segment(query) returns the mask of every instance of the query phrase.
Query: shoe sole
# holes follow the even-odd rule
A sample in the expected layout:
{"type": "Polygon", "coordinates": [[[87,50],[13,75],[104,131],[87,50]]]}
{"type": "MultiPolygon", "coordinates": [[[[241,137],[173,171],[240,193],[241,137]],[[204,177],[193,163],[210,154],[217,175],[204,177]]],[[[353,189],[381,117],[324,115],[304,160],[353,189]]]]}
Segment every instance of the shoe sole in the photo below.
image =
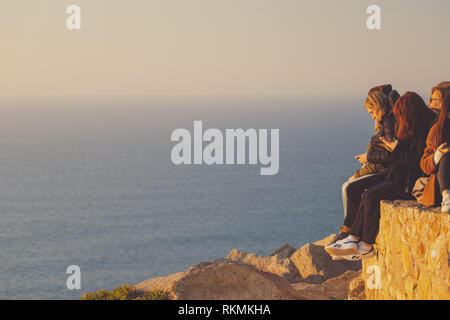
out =
{"type": "Polygon", "coordinates": [[[365,255],[362,255],[358,258],[360,259],[347,259],[346,257],[342,257],[346,260],[349,261],[358,261],[366,259],[371,258],[374,256],[375,256],[375,251],[373,251],[369,254],[365,255]]]}
{"type": "Polygon", "coordinates": [[[337,248],[325,248],[325,251],[330,254],[333,255],[339,256],[340,255],[349,255],[354,254],[358,252],[358,248],[339,249],[337,248]]]}

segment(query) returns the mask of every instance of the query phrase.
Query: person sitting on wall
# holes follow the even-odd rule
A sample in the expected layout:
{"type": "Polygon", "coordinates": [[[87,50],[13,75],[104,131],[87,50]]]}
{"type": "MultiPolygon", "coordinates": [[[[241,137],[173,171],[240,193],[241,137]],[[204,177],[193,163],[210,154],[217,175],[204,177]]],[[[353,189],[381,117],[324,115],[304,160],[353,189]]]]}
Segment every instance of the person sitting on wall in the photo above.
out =
{"type": "Polygon", "coordinates": [[[346,238],[352,226],[353,220],[358,208],[359,200],[364,189],[368,187],[384,181],[385,177],[383,173],[387,172],[388,168],[385,163],[378,160],[381,158],[387,156],[387,152],[380,144],[379,138],[383,137],[388,140],[394,139],[395,133],[395,118],[392,112],[392,108],[400,95],[396,90],[392,90],[392,86],[390,84],[375,87],[369,90],[364,106],[375,121],[375,134],[370,140],[366,153],[355,157],[363,164],[361,168],[342,185],[342,199],[344,210],[344,222],[343,226],[339,227],[340,232],[332,242],[346,238]]]}
{"type": "Polygon", "coordinates": [[[411,192],[417,178],[424,175],[420,167],[420,160],[424,152],[428,132],[434,121],[435,115],[426,105],[422,98],[415,92],[407,92],[396,101],[393,111],[396,122],[395,134],[396,138],[393,142],[381,137],[383,147],[388,151],[388,155],[378,159],[391,165],[384,181],[365,189],[362,194],[349,236],[343,240],[339,240],[325,247],[326,251],[332,256],[333,260],[344,260],[355,261],[372,257],[374,253],[373,245],[379,230],[380,208],[380,201],[384,199],[388,200],[403,199],[413,199],[411,192]]]}
{"type": "MultiPolygon", "coordinates": [[[[439,83],[430,90],[430,98],[428,106],[436,115],[435,120],[436,123],[439,117],[439,113],[442,107],[442,99],[445,94],[450,90],[450,81],[445,81],[439,83]]],[[[422,177],[417,180],[413,189],[413,194],[419,204],[423,204],[423,195],[425,187],[430,177],[426,176],[427,177],[422,177]]],[[[428,197],[428,201],[430,201],[428,197]]]]}
{"type": "Polygon", "coordinates": [[[421,202],[425,207],[435,206],[441,204],[441,212],[450,213],[450,118],[450,93],[448,92],[442,96],[442,105],[437,122],[431,129],[427,138],[425,151],[420,163],[423,172],[430,176],[425,186],[422,197],[421,202]]]}

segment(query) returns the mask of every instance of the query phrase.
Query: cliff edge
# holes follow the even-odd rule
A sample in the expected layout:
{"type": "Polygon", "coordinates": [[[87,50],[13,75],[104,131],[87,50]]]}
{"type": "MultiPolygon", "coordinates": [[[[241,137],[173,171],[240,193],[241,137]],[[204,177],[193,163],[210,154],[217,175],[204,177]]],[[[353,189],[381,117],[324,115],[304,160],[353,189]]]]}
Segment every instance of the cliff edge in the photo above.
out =
{"type": "Polygon", "coordinates": [[[136,289],[147,293],[161,290],[169,292],[171,299],[188,300],[314,300],[353,299],[364,299],[364,285],[361,279],[361,262],[337,261],[332,261],[330,256],[324,251],[324,247],[335,237],[332,235],[315,243],[309,243],[298,249],[285,244],[268,256],[264,256],[233,249],[226,257],[199,263],[191,267],[186,271],[164,277],[160,277],[146,280],[136,285],[136,289]]]}
{"type": "Polygon", "coordinates": [[[450,215],[441,213],[439,208],[425,209],[413,201],[382,201],[381,208],[380,230],[377,237],[376,256],[359,262],[333,261],[323,248],[333,240],[334,234],[314,243],[309,243],[297,249],[288,244],[283,245],[268,256],[264,256],[233,249],[226,257],[199,263],[191,267],[186,271],[163,277],[148,279],[134,286],[140,293],[165,292],[170,299],[191,300],[285,300],[299,299],[314,300],[362,300],[391,299],[395,300],[418,299],[450,299],[449,287],[450,215]]]}

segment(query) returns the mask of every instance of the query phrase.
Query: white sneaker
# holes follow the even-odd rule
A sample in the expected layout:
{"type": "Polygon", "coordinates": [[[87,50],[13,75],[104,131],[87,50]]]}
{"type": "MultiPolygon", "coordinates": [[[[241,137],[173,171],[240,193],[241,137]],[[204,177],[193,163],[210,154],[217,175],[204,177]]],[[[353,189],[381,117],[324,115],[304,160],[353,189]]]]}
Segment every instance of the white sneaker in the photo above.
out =
{"type": "Polygon", "coordinates": [[[370,248],[365,247],[367,246],[363,246],[361,242],[358,245],[357,253],[343,256],[344,259],[350,261],[358,261],[364,259],[370,258],[374,256],[375,254],[375,252],[373,246],[370,248]]]}
{"type": "Polygon", "coordinates": [[[335,261],[344,260],[344,256],[342,255],[331,255],[332,260],[335,261]]]}
{"type": "Polygon", "coordinates": [[[441,212],[445,213],[449,213],[450,211],[450,194],[447,194],[443,196],[443,198],[441,206],[441,212]]]}
{"type": "Polygon", "coordinates": [[[325,247],[325,251],[329,253],[331,255],[339,256],[340,255],[348,255],[356,253],[358,250],[358,246],[357,241],[352,237],[350,236],[346,238],[338,241],[325,247]]]}

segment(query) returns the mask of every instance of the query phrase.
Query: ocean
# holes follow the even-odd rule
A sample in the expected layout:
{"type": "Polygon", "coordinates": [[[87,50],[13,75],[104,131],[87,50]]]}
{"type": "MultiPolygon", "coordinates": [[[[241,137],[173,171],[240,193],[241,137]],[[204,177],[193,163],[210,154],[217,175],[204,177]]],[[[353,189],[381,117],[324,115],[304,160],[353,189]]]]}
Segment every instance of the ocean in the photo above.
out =
{"type": "Polygon", "coordinates": [[[374,130],[373,121],[362,105],[362,98],[290,98],[158,97],[44,98],[0,100],[0,139],[0,299],[79,299],[85,292],[112,288],[126,283],[135,284],[146,279],[182,271],[201,261],[223,257],[234,248],[263,255],[269,254],[286,242],[296,247],[321,239],[337,230],[343,219],[341,185],[360,166],[353,156],[364,152],[374,130]],[[239,128],[276,128],[280,130],[280,165],[278,175],[260,176],[260,165],[174,165],[169,156],[174,143],[169,140],[173,129],[186,128],[192,132],[194,120],[202,120],[204,128],[232,129],[239,128]],[[66,286],[68,265],[78,265],[81,271],[81,290],[69,290],[66,286]]]}

